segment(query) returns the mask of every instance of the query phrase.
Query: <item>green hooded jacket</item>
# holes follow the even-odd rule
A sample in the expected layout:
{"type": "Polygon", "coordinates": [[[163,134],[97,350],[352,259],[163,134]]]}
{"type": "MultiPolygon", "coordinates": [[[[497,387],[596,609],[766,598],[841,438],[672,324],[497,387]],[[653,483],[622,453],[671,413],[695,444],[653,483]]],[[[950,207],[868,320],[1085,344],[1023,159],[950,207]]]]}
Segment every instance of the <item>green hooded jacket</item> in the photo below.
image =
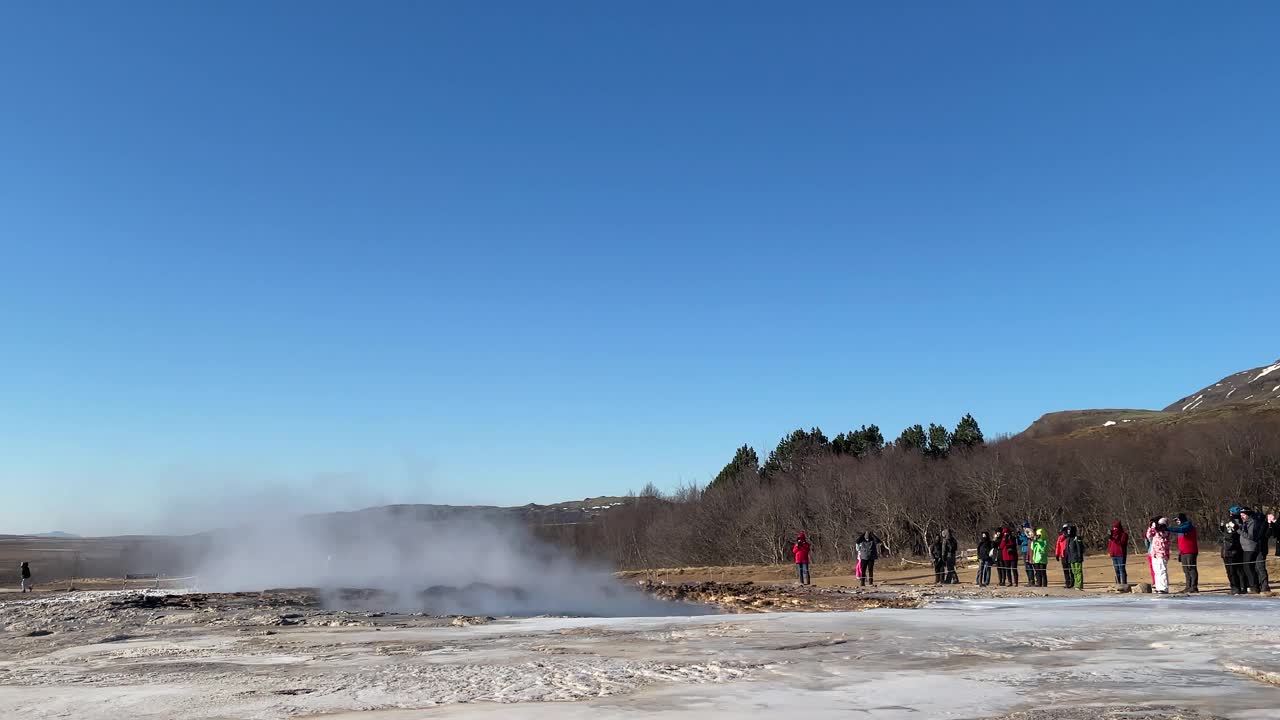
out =
{"type": "Polygon", "coordinates": [[[1045,563],[1048,552],[1048,542],[1046,538],[1044,528],[1036,530],[1035,537],[1031,545],[1031,562],[1036,564],[1045,563]]]}

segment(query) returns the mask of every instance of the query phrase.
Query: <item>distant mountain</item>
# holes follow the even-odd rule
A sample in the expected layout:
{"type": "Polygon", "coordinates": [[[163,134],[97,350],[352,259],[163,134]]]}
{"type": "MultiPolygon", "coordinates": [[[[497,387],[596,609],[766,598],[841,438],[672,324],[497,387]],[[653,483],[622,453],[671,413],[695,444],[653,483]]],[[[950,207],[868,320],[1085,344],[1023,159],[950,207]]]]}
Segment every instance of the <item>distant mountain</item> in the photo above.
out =
{"type": "Polygon", "coordinates": [[[1225,377],[1215,383],[1184,397],[1165,408],[1165,412],[1190,412],[1206,410],[1228,404],[1258,403],[1269,405],[1273,404],[1280,405],[1280,359],[1274,363],[1239,372],[1225,377]]]}
{"type": "Polygon", "coordinates": [[[30,536],[33,537],[51,539],[73,539],[80,538],[81,536],[71,533],[60,531],[54,531],[50,532],[42,533],[30,536]]]}
{"type": "Polygon", "coordinates": [[[1087,432],[1100,432],[1174,425],[1186,422],[1199,423],[1218,422],[1233,418],[1272,418],[1280,413],[1280,359],[1277,362],[1232,374],[1171,404],[1163,410],[1113,409],[1072,410],[1047,413],[1030,425],[1020,436],[1033,439],[1059,437],[1087,432]]]}
{"type": "Polygon", "coordinates": [[[547,505],[529,504],[521,506],[466,506],[419,504],[407,504],[378,506],[355,511],[323,513],[305,516],[303,522],[314,527],[332,529],[366,526],[383,521],[434,522],[446,521],[489,522],[497,523],[512,522],[536,528],[589,523],[613,509],[628,504],[651,501],[645,497],[596,497],[547,505]]]}

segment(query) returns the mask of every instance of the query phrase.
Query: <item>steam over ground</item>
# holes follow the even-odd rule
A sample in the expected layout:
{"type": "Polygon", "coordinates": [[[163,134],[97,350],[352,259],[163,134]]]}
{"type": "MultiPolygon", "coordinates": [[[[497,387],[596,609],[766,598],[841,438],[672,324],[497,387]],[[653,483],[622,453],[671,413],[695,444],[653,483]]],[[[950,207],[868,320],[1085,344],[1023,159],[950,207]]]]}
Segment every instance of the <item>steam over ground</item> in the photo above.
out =
{"type": "Polygon", "coordinates": [[[561,550],[537,540],[521,525],[484,519],[460,518],[426,519],[391,509],[260,522],[212,534],[194,568],[200,590],[226,592],[288,587],[321,588],[329,604],[379,610],[441,614],[629,616],[699,614],[698,608],[656,600],[623,584],[604,569],[584,567],[561,550]]]}

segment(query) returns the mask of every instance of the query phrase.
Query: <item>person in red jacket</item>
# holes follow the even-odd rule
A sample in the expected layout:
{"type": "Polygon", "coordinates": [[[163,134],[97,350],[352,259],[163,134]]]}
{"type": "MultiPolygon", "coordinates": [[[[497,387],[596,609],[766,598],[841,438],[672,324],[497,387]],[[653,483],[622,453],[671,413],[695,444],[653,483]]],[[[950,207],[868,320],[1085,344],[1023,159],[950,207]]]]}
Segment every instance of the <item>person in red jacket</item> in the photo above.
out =
{"type": "Polygon", "coordinates": [[[1108,538],[1108,553],[1112,560],[1117,585],[1128,585],[1127,576],[1127,553],[1129,545],[1129,536],[1120,522],[1114,522],[1108,538]]]}
{"type": "Polygon", "coordinates": [[[1198,536],[1197,529],[1184,513],[1178,513],[1175,517],[1175,522],[1168,527],[1168,531],[1177,536],[1180,561],[1184,575],[1185,585],[1182,592],[1187,593],[1198,593],[1198,569],[1197,565],[1198,549],[1198,536]]]}
{"type": "Polygon", "coordinates": [[[1005,567],[1007,576],[1012,586],[1017,587],[1019,583],[1018,565],[1019,551],[1017,540],[1010,528],[1007,526],[1002,528],[998,547],[1001,561],[1005,567]]]}
{"type": "Polygon", "coordinates": [[[1055,558],[1059,560],[1064,574],[1064,588],[1071,589],[1074,585],[1074,575],[1067,553],[1069,538],[1068,532],[1069,528],[1069,524],[1063,524],[1055,545],[1055,558]]]}
{"type": "Polygon", "coordinates": [[[800,583],[803,585],[811,584],[810,570],[809,567],[811,546],[804,532],[800,532],[797,536],[792,548],[795,563],[798,571],[800,583]]]}

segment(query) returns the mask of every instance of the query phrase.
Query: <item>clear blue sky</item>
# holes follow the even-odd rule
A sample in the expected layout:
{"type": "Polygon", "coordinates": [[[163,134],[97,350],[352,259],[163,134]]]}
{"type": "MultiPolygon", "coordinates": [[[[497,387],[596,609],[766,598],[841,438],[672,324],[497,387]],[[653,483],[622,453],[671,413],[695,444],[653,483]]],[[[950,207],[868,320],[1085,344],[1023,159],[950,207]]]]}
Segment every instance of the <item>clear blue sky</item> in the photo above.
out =
{"type": "Polygon", "coordinates": [[[152,529],[195,507],[199,522],[217,524],[217,508],[283,501],[302,509],[393,501],[526,503],[709,480],[742,442],[765,453],[788,429],[818,424],[830,434],[872,421],[894,436],[903,426],[975,414],[988,433],[1018,431],[1045,411],[1089,407],[1161,407],[1220,376],[1277,358],[1280,236],[1280,6],[1270,3],[879,4],[504,2],[7,3],[0,22],[0,533],[60,529],[88,532],[152,529]]]}

